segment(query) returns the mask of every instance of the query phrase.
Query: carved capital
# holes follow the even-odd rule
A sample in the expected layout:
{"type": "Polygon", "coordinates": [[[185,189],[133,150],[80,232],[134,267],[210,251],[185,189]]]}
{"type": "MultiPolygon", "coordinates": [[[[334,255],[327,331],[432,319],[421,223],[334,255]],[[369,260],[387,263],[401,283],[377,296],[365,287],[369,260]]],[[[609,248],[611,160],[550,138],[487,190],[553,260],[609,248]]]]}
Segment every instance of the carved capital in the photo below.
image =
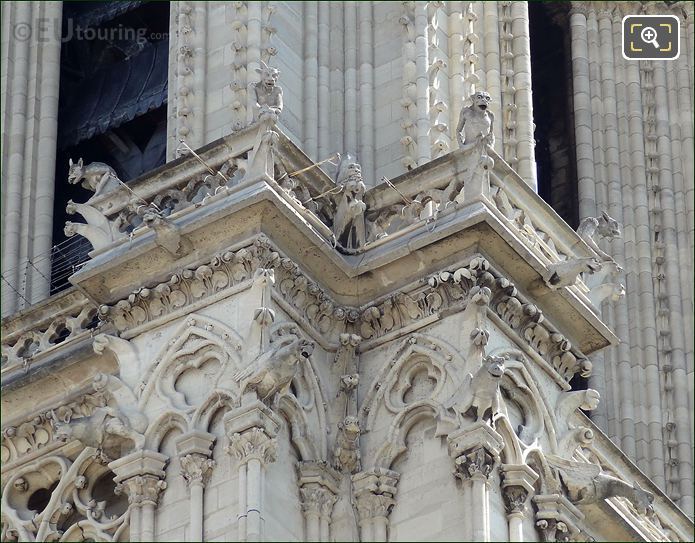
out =
{"type": "Polygon", "coordinates": [[[541,519],[536,522],[536,525],[540,533],[542,542],[568,542],[572,540],[572,538],[566,523],[555,519],[541,519]]]}
{"type": "Polygon", "coordinates": [[[393,497],[386,495],[375,494],[368,492],[356,496],[357,508],[360,519],[360,524],[370,519],[382,517],[387,518],[391,511],[396,502],[393,497]]]}
{"type": "Polygon", "coordinates": [[[386,518],[395,504],[396,487],[399,479],[399,474],[393,471],[381,468],[377,468],[355,474],[352,478],[357,507],[361,523],[369,519],[380,517],[386,518]]]}
{"type": "Polygon", "coordinates": [[[165,490],[167,486],[166,482],[159,478],[151,475],[141,475],[129,478],[117,484],[114,491],[118,495],[124,492],[128,497],[129,505],[140,506],[147,504],[157,505],[161,491],[165,490]]]}
{"type": "Polygon", "coordinates": [[[580,537],[581,531],[579,526],[584,519],[584,515],[563,496],[558,494],[551,494],[547,495],[538,495],[532,498],[537,508],[536,517],[536,526],[542,541],[550,542],[571,541],[580,537]]]}
{"type": "Polygon", "coordinates": [[[327,488],[314,483],[305,485],[300,489],[301,505],[302,509],[305,513],[330,518],[333,507],[337,499],[334,493],[327,488]]]}
{"type": "Polygon", "coordinates": [[[533,485],[538,478],[538,474],[527,465],[523,464],[516,465],[510,464],[503,464],[500,468],[503,478],[502,487],[502,491],[506,509],[508,514],[524,513],[529,496],[533,495],[534,491],[533,485]]]}
{"type": "Polygon", "coordinates": [[[506,486],[502,491],[506,510],[508,514],[522,514],[525,512],[527,500],[529,493],[527,489],[522,486],[506,486]]]}
{"type": "Polygon", "coordinates": [[[180,457],[181,470],[181,474],[189,486],[195,484],[206,485],[213,469],[215,465],[215,461],[201,454],[194,453],[185,455],[180,457]]]}
{"type": "Polygon", "coordinates": [[[504,445],[502,438],[496,431],[480,420],[473,425],[462,430],[449,434],[448,441],[449,454],[454,460],[455,467],[454,475],[458,478],[463,480],[478,476],[488,477],[494,466],[504,445]]]}
{"type": "Polygon", "coordinates": [[[454,475],[458,478],[462,480],[481,476],[487,479],[492,471],[495,463],[495,459],[491,453],[483,446],[479,446],[462,455],[458,456],[455,460],[455,468],[454,475]]]}
{"type": "Polygon", "coordinates": [[[263,428],[255,427],[244,431],[243,433],[234,433],[228,436],[229,444],[225,449],[227,453],[235,456],[242,464],[252,459],[257,459],[263,463],[271,463],[276,460],[277,450],[277,440],[269,436],[263,428]]]}

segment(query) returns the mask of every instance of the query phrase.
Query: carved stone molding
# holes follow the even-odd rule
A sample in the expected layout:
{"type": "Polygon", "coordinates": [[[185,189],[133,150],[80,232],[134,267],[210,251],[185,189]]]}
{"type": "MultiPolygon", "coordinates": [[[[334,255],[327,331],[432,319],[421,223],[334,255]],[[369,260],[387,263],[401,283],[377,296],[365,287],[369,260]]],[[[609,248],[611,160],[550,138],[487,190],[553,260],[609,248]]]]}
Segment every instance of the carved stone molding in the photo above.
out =
{"type": "MultiPolygon", "coordinates": [[[[577,372],[586,377],[591,373],[591,363],[565,337],[546,322],[541,310],[519,294],[513,284],[494,270],[483,257],[475,257],[467,265],[451,271],[442,271],[430,277],[426,286],[420,286],[408,292],[396,292],[381,302],[363,309],[336,304],[319,285],[309,280],[296,263],[275,251],[266,237],[262,235],[248,247],[218,254],[209,263],[172,275],[171,279],[152,288],[144,287],[113,305],[100,307],[100,318],[111,322],[123,333],[176,311],[183,311],[191,304],[253,278],[258,268],[274,269],[275,281],[274,293],[279,294],[278,301],[289,305],[323,337],[332,337],[338,342],[347,329],[356,329],[361,335],[346,335],[347,344],[340,344],[344,352],[338,358],[350,355],[357,337],[373,340],[445,311],[463,310],[469,297],[476,304],[483,303],[508,325],[560,374],[568,382],[577,372]]],[[[480,329],[474,339],[483,347],[487,340],[487,331],[480,329]]]]}

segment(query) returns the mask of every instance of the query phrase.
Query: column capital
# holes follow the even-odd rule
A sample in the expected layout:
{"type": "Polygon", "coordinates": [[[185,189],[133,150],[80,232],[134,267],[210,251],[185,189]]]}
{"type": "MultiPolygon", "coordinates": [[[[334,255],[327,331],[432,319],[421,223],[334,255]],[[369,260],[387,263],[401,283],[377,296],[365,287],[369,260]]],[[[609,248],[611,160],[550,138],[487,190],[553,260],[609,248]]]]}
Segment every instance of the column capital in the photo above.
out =
{"type": "Polygon", "coordinates": [[[361,472],[352,476],[354,492],[361,523],[369,519],[381,517],[387,518],[396,502],[394,498],[396,493],[399,476],[397,472],[383,468],[376,468],[361,472]]]}
{"type": "Polygon", "coordinates": [[[298,485],[301,487],[314,484],[326,488],[335,494],[339,491],[341,475],[325,461],[301,461],[297,463],[298,485]]]}
{"type": "Polygon", "coordinates": [[[136,476],[144,476],[148,475],[157,478],[163,478],[165,475],[164,469],[170,457],[157,452],[148,450],[139,450],[113,461],[108,464],[109,469],[116,474],[114,480],[117,484],[129,478],[136,476]]]}
{"type": "Polygon", "coordinates": [[[207,432],[197,431],[193,431],[182,435],[177,438],[175,443],[181,466],[181,474],[189,485],[198,483],[203,485],[207,484],[213,468],[215,465],[215,461],[211,459],[211,448],[216,440],[216,436],[207,432]]]}
{"type": "Polygon", "coordinates": [[[480,421],[468,427],[449,434],[448,439],[448,447],[450,456],[454,459],[455,467],[455,476],[461,479],[466,479],[476,476],[488,477],[499,458],[499,454],[504,446],[503,438],[486,423],[480,421]]]}
{"type": "Polygon", "coordinates": [[[540,532],[541,537],[543,541],[569,541],[579,538],[581,533],[580,525],[584,518],[583,513],[570,503],[567,498],[559,494],[551,494],[547,495],[537,495],[532,498],[537,508],[536,517],[536,526],[540,532]]]}
{"type": "Polygon", "coordinates": [[[205,486],[209,480],[211,474],[216,462],[207,456],[197,453],[190,453],[180,457],[181,470],[181,474],[189,486],[193,484],[200,484],[205,486]]]}
{"type": "Polygon", "coordinates": [[[356,496],[357,508],[360,519],[360,524],[370,519],[382,517],[387,518],[396,502],[393,497],[386,495],[380,495],[366,492],[356,496]]]}
{"type": "Polygon", "coordinates": [[[238,459],[240,463],[245,463],[252,459],[256,459],[265,464],[271,463],[276,460],[277,452],[277,440],[266,433],[265,429],[258,427],[254,427],[243,431],[242,433],[236,432],[228,436],[229,444],[225,449],[228,454],[233,455],[238,459]]]}
{"type": "Polygon", "coordinates": [[[524,513],[526,508],[528,498],[534,494],[534,484],[539,476],[535,471],[525,464],[502,464],[500,468],[502,475],[502,492],[506,509],[508,514],[524,513]]]}
{"type": "Polygon", "coordinates": [[[195,430],[179,436],[175,441],[176,449],[179,456],[190,454],[199,454],[205,456],[211,456],[211,449],[216,440],[216,435],[206,432],[195,430]]]}
{"type": "Polygon", "coordinates": [[[157,477],[150,475],[139,475],[125,479],[116,485],[114,492],[118,495],[122,493],[127,494],[129,505],[141,506],[148,503],[156,506],[161,492],[166,489],[167,485],[165,481],[157,477]]]}
{"type": "Polygon", "coordinates": [[[145,450],[139,450],[109,463],[108,466],[115,474],[114,480],[116,484],[115,492],[119,494],[125,491],[130,505],[141,506],[148,503],[156,505],[160,494],[167,486],[164,480],[165,474],[164,469],[168,461],[168,456],[153,451],[145,450]]]}
{"type": "Polygon", "coordinates": [[[320,486],[316,483],[311,483],[301,487],[300,490],[301,505],[302,509],[305,513],[311,513],[322,516],[330,517],[333,507],[337,499],[336,495],[331,491],[325,487],[320,486]]]}
{"type": "Polygon", "coordinates": [[[227,453],[235,456],[242,463],[255,458],[264,463],[275,462],[277,450],[277,442],[276,437],[280,427],[281,421],[277,415],[260,401],[253,401],[248,404],[227,413],[223,420],[229,444],[225,448],[227,453]]]}

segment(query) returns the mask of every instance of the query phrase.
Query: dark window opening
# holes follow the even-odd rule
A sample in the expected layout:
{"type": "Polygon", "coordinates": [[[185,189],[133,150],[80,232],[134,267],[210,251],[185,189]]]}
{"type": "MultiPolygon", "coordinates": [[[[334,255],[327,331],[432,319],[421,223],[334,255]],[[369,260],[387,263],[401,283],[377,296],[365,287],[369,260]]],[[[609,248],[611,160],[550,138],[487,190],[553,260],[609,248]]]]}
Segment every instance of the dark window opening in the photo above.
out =
{"type": "Polygon", "coordinates": [[[530,34],[534,120],[535,126],[535,152],[539,194],[573,228],[578,227],[578,208],[575,142],[573,114],[569,14],[569,3],[554,2],[550,3],[529,2],[530,34]]]}
{"type": "Polygon", "coordinates": [[[83,222],[79,215],[69,216],[65,209],[69,200],[79,203],[86,202],[93,194],[79,184],[68,184],[69,159],[76,162],[82,157],[85,167],[92,162],[104,162],[114,169],[122,181],[127,182],[165,163],[166,155],[169,2],[124,1],[120,2],[65,2],[63,11],[58,136],[56,160],[51,294],[69,287],[68,277],[87,259],[92,247],[86,239],[78,235],[68,239],[64,233],[65,221],[83,222]]]}
{"type": "Polygon", "coordinates": [[[32,493],[28,500],[27,508],[34,511],[38,514],[42,512],[47,506],[50,500],[52,493],[58,485],[58,481],[56,481],[48,488],[41,488],[32,493]]]}

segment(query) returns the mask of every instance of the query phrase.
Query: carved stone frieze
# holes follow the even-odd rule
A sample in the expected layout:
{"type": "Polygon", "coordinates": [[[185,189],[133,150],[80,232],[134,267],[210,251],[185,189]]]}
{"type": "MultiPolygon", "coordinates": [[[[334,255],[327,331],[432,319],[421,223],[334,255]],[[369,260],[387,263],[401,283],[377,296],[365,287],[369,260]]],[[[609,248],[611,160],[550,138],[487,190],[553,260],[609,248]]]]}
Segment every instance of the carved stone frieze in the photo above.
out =
{"type": "Polygon", "coordinates": [[[56,346],[73,340],[83,333],[93,329],[97,324],[96,316],[97,310],[92,304],[85,306],[73,307],[68,311],[55,317],[43,325],[29,331],[22,333],[19,337],[8,340],[3,340],[1,365],[3,369],[18,364],[28,364],[31,359],[41,353],[56,346]]]}
{"type": "MultiPolygon", "coordinates": [[[[475,304],[488,307],[516,332],[568,382],[576,372],[586,377],[591,373],[591,363],[567,341],[565,337],[546,323],[542,311],[534,304],[526,302],[509,281],[490,268],[489,263],[481,257],[473,258],[468,265],[452,271],[442,271],[430,277],[427,284],[408,292],[399,291],[379,303],[362,309],[336,304],[320,286],[307,278],[296,263],[274,251],[265,236],[260,236],[251,246],[217,255],[210,263],[173,275],[171,279],[152,288],[144,287],[114,305],[100,307],[100,318],[112,322],[121,333],[186,307],[190,304],[252,278],[257,268],[273,269],[275,274],[275,289],[281,296],[282,301],[289,304],[323,336],[332,335],[337,338],[349,328],[357,330],[364,339],[373,340],[444,311],[463,310],[469,297],[475,304]]],[[[482,327],[473,327],[471,339],[482,347],[486,344],[489,333],[482,327]]]]}
{"type": "Polygon", "coordinates": [[[235,251],[228,251],[218,254],[208,263],[192,269],[186,269],[172,276],[167,282],[161,283],[151,288],[143,287],[136,291],[127,298],[111,306],[103,305],[99,308],[100,318],[113,322],[118,331],[125,331],[170,313],[199,300],[214,294],[251,278],[257,268],[271,268],[279,263],[280,255],[271,249],[267,238],[261,236],[250,246],[235,251]]]}
{"type": "Polygon", "coordinates": [[[14,426],[8,426],[2,429],[2,441],[0,445],[0,459],[3,463],[17,460],[23,456],[36,452],[54,441],[55,430],[53,423],[54,418],[67,423],[74,418],[89,417],[96,409],[106,407],[107,397],[101,390],[91,394],[85,394],[77,399],[38,414],[31,419],[14,426]]]}

